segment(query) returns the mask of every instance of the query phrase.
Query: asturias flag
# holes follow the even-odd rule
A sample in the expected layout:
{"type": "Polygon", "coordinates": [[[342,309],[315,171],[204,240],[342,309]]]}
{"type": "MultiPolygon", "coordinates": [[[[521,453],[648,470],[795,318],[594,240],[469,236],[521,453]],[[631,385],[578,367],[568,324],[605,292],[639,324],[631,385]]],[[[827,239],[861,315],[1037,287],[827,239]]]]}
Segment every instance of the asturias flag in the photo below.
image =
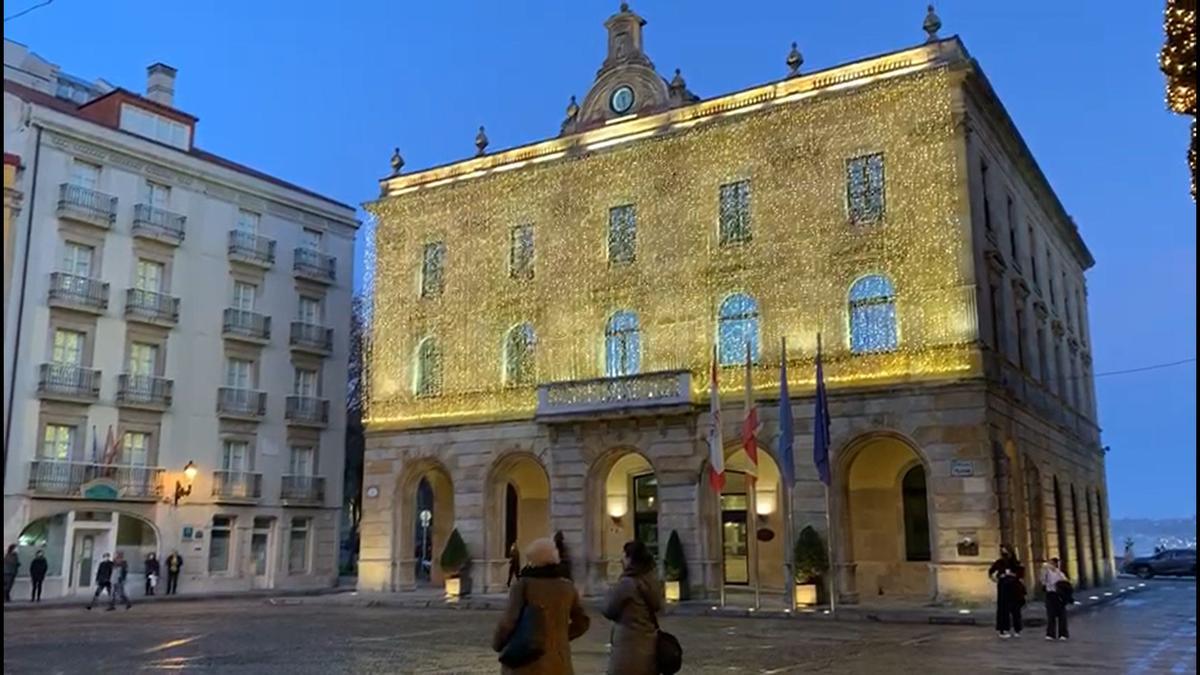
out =
{"type": "Polygon", "coordinates": [[[778,453],[785,484],[790,488],[795,482],[794,451],[794,424],[787,379],[787,362],[786,339],[782,339],[781,344],[782,348],[779,417],[779,430],[778,453]]]}
{"type": "Polygon", "coordinates": [[[712,426],[709,435],[710,452],[709,473],[709,483],[714,492],[719,494],[723,488],[725,480],[724,471],[724,453],[721,426],[720,397],[718,385],[718,366],[716,349],[714,347],[710,379],[710,414],[712,426]]]}
{"type": "Polygon", "coordinates": [[[819,334],[816,361],[816,392],[813,437],[814,435],[813,456],[818,475],[822,483],[829,487],[831,483],[829,449],[830,451],[830,427],[827,396],[823,375],[821,356],[821,342],[819,334]]]}

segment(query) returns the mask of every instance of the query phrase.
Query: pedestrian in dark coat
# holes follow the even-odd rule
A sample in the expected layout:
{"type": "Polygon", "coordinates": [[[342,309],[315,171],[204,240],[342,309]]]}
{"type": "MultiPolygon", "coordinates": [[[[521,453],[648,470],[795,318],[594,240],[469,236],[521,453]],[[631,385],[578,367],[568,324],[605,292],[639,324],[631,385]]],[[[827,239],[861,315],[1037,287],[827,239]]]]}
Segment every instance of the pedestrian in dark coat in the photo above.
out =
{"type": "Polygon", "coordinates": [[[44,550],[37,550],[34,560],[30,563],[31,595],[31,602],[40,602],[42,593],[43,583],[48,571],[48,563],[44,555],[44,550]]]}
{"type": "Polygon", "coordinates": [[[573,579],[570,558],[562,531],[557,531],[554,536],[553,540],[559,559],[560,576],[569,580],[573,579]]]}
{"type": "Polygon", "coordinates": [[[1067,622],[1067,606],[1073,602],[1073,590],[1068,578],[1059,567],[1059,558],[1052,558],[1043,568],[1040,579],[1045,591],[1045,600],[1047,616],[1046,640],[1056,640],[1065,641],[1069,639],[1069,634],[1067,622]]]}
{"type": "Polygon", "coordinates": [[[573,675],[570,641],[582,636],[588,629],[590,621],[584,610],[578,593],[573,584],[560,576],[558,552],[551,539],[543,538],[531,542],[525,553],[527,565],[510,590],[507,607],[494,632],[492,646],[495,651],[502,652],[517,626],[523,609],[527,604],[542,609],[544,653],[535,661],[516,667],[502,666],[501,675],[573,675]]]}
{"type": "Polygon", "coordinates": [[[112,562],[108,553],[102,554],[102,561],[97,567],[95,579],[96,586],[93,597],[86,608],[91,609],[102,592],[107,592],[111,602],[112,596],[112,576],[114,567],[112,562]]]}
{"type": "Polygon", "coordinates": [[[508,575],[506,587],[511,588],[512,584],[520,575],[520,557],[517,545],[515,541],[510,547],[508,555],[508,575]]]}
{"type": "Polygon", "coordinates": [[[118,598],[123,602],[127,610],[132,606],[125,589],[128,573],[128,562],[126,561],[122,552],[118,551],[112,564],[112,568],[116,575],[116,578],[112,580],[108,611],[114,610],[118,598]]]}
{"type": "Polygon", "coordinates": [[[177,593],[178,578],[183,565],[183,560],[177,551],[173,551],[166,560],[167,580],[166,595],[173,595],[177,593]]]}
{"type": "Polygon", "coordinates": [[[160,571],[160,564],[155,553],[149,553],[145,561],[145,587],[144,591],[146,596],[153,596],[159,579],[160,571]]]}
{"type": "Polygon", "coordinates": [[[1024,569],[1011,546],[1002,545],[1000,556],[991,566],[988,571],[989,577],[997,586],[997,607],[996,630],[1001,638],[1019,637],[1022,630],[1022,607],[1024,603],[1025,590],[1021,580],[1024,575],[1024,569]]]}
{"type": "Polygon", "coordinates": [[[4,559],[4,598],[5,602],[12,602],[11,593],[20,566],[20,562],[16,544],[10,544],[7,549],[4,559]]]}
{"type": "Polygon", "coordinates": [[[641,541],[631,541],[624,545],[624,571],[618,582],[609,590],[603,615],[615,624],[607,672],[608,675],[658,675],[656,648],[657,638],[656,615],[663,610],[662,588],[655,572],[654,559],[641,541]]]}

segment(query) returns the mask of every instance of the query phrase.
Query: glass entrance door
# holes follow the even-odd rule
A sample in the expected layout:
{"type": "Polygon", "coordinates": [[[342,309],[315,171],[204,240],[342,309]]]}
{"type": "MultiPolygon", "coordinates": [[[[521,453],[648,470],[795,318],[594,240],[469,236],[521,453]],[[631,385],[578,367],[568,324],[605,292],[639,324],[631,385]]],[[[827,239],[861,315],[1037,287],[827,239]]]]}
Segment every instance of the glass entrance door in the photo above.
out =
{"type": "Polygon", "coordinates": [[[745,585],[749,584],[748,567],[748,552],[747,499],[746,494],[722,494],[721,498],[722,516],[722,540],[724,579],[726,584],[735,585],[745,585]]]}
{"type": "Polygon", "coordinates": [[[95,570],[98,563],[95,552],[96,534],[91,532],[79,531],[75,533],[71,571],[71,587],[73,591],[82,594],[90,593],[95,574],[95,570]]]}
{"type": "Polygon", "coordinates": [[[270,518],[255,518],[251,542],[251,554],[253,569],[253,587],[258,588],[270,588],[270,560],[271,528],[274,520],[270,518]]]}

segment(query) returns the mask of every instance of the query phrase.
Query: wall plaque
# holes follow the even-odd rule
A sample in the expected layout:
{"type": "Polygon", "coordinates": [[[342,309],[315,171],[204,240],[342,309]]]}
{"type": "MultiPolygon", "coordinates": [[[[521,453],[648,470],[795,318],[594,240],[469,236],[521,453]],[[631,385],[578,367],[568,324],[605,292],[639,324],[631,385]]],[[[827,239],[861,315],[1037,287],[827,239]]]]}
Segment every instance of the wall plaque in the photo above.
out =
{"type": "Polygon", "coordinates": [[[951,460],[951,477],[971,477],[975,475],[974,466],[974,462],[970,460],[951,460]]]}

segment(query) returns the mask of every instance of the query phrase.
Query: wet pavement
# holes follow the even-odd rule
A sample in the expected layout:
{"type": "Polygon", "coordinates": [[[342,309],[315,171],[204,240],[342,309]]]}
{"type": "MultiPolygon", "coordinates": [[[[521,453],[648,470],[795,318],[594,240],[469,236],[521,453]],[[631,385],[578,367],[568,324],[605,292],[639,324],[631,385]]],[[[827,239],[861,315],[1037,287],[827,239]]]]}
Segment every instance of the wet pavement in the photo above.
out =
{"type": "MultiPolygon", "coordinates": [[[[499,673],[498,664],[488,646],[497,613],[485,611],[401,609],[339,605],[332,597],[272,602],[257,600],[144,605],[112,612],[69,608],[4,614],[4,673],[126,673],[156,671],[253,674],[362,673],[499,673]]],[[[1143,592],[1073,620],[1071,642],[1045,642],[1040,629],[1031,628],[1018,640],[999,640],[991,630],[977,627],[704,617],[665,617],[663,627],[679,636],[685,650],[684,674],[749,673],[962,673],[967,672],[1196,673],[1196,585],[1194,581],[1154,581],[1143,592]]],[[[609,623],[594,615],[591,631],[573,645],[577,674],[604,673],[609,623]]]]}

